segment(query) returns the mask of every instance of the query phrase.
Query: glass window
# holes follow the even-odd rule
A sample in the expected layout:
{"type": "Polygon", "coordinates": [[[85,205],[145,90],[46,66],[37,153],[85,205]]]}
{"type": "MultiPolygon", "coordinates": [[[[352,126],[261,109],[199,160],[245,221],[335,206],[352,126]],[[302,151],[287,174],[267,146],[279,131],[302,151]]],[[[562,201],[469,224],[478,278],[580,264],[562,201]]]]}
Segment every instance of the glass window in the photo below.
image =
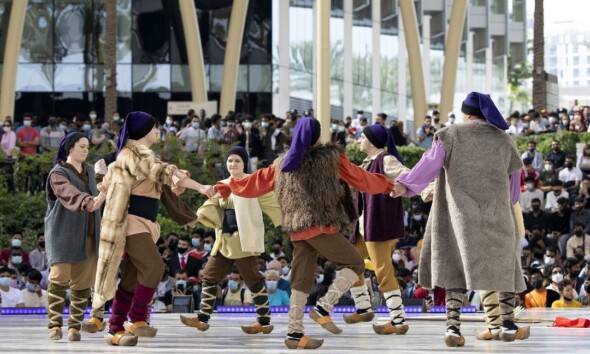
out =
{"type": "Polygon", "coordinates": [[[54,78],[55,81],[54,86],[54,91],[66,91],[70,92],[85,91],[92,91],[94,87],[94,79],[95,73],[93,68],[91,65],[79,64],[56,64],[54,78]]]}
{"type": "Polygon", "coordinates": [[[15,91],[49,92],[53,91],[53,72],[54,68],[53,64],[48,64],[36,63],[34,64],[19,64],[17,68],[16,83],[15,91]]]}
{"type": "Polygon", "coordinates": [[[223,64],[228,33],[230,13],[231,13],[231,7],[224,8],[211,11],[209,34],[209,38],[208,42],[209,46],[209,59],[211,64],[223,64]]]}
{"type": "MultiPolygon", "coordinates": [[[[117,91],[124,92],[132,92],[132,65],[128,64],[117,64],[117,91]]],[[[97,77],[102,84],[102,78],[104,74],[103,67],[99,65],[97,72],[97,77]]],[[[101,83],[97,88],[102,86],[101,83]]],[[[105,91],[104,90],[99,91],[105,91]]]]}
{"type": "MultiPolygon", "coordinates": [[[[117,32],[116,36],[117,44],[117,63],[132,63],[132,58],[131,30],[132,24],[132,0],[117,0],[117,32]]],[[[105,0],[94,1],[95,11],[95,19],[99,24],[99,46],[96,63],[104,63],[104,53],[106,22],[106,17],[105,0]]]]}
{"type": "Polygon", "coordinates": [[[248,92],[271,92],[271,65],[249,65],[249,79],[248,92]]]}
{"type": "Polygon", "coordinates": [[[248,16],[246,20],[244,38],[242,44],[240,64],[272,64],[272,40],[271,36],[272,14],[272,9],[271,0],[255,0],[250,2],[248,16]]]}
{"type": "Polygon", "coordinates": [[[144,64],[166,63],[169,62],[170,26],[168,13],[163,6],[163,2],[157,1],[147,1],[133,0],[132,39],[133,63],[144,64]]]}
{"type": "Polygon", "coordinates": [[[21,48],[19,54],[19,63],[48,63],[53,62],[53,19],[52,15],[53,9],[52,2],[38,0],[28,1],[28,3],[22,37],[21,48]]]}
{"type": "Polygon", "coordinates": [[[579,69],[577,68],[576,67],[573,71],[573,75],[575,78],[579,77],[579,69]]]}
{"type": "Polygon", "coordinates": [[[163,64],[159,65],[154,64],[150,65],[135,64],[132,69],[133,87],[133,92],[161,92],[170,91],[170,83],[171,79],[170,70],[170,65],[163,64]]]}
{"type": "MultiPolygon", "coordinates": [[[[191,92],[191,85],[190,74],[188,65],[171,65],[171,86],[173,92],[191,92]]],[[[206,82],[205,85],[208,92],[209,89],[209,78],[207,74],[205,74],[205,78],[206,82]]],[[[209,70],[208,65],[205,65],[205,73],[208,73],[209,70]]]]}
{"type": "Polygon", "coordinates": [[[97,38],[94,34],[94,20],[92,4],[92,0],[57,0],[55,3],[54,13],[55,23],[55,39],[54,54],[55,62],[72,63],[92,63],[96,57],[96,53],[93,49],[95,46],[93,42],[97,38]]]}
{"type": "MultiPolygon", "coordinates": [[[[579,65],[579,57],[575,56],[577,57],[573,57],[573,65],[579,65]]],[[[577,47],[578,46],[574,47],[577,48],[577,47]]]]}

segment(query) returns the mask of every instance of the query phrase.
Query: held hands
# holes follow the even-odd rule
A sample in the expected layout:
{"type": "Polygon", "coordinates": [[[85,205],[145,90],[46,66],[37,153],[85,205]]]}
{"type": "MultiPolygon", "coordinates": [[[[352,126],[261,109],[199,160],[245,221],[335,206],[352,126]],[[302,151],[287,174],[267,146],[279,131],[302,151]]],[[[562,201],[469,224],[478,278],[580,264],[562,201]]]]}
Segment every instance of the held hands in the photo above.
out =
{"type": "Polygon", "coordinates": [[[91,199],[87,207],[87,211],[89,212],[93,212],[99,209],[102,205],[106,198],[106,193],[102,192],[99,195],[91,199]]]}
{"type": "Polygon", "coordinates": [[[404,195],[406,193],[407,189],[408,188],[404,185],[400,183],[395,183],[394,189],[393,190],[390,194],[391,197],[394,198],[400,197],[404,195]]]}
{"type": "Polygon", "coordinates": [[[104,159],[100,159],[95,163],[94,168],[97,174],[106,175],[108,170],[107,166],[104,159]]]}
{"type": "Polygon", "coordinates": [[[200,193],[210,198],[217,194],[217,189],[215,186],[207,185],[202,185],[196,190],[200,193]]]}
{"type": "Polygon", "coordinates": [[[199,219],[199,217],[197,214],[197,219],[186,224],[183,227],[185,230],[192,229],[195,227],[199,219]]]}

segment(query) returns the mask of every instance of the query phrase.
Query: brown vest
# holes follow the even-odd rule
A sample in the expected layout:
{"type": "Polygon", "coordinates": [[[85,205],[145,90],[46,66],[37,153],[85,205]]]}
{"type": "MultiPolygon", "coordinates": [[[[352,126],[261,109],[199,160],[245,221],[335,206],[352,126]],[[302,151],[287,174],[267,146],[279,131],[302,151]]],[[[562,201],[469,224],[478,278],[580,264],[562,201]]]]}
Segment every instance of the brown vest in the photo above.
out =
{"type": "Polygon", "coordinates": [[[280,172],[286,155],[281,155],[275,162],[276,179],[275,190],[282,214],[282,227],[288,234],[306,230],[315,227],[338,227],[341,231],[345,228],[350,226],[358,217],[355,210],[350,189],[339,177],[339,154],[344,150],[335,143],[311,147],[307,152],[300,167],[295,171],[288,173],[280,172]]]}

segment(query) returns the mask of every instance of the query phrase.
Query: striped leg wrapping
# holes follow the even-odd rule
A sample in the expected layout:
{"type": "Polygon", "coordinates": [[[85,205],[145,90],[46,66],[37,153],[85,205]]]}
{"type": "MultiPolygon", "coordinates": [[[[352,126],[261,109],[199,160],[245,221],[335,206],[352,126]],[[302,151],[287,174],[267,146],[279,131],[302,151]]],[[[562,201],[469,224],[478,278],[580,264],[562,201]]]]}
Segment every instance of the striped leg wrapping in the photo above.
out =
{"type": "Polygon", "coordinates": [[[335,278],[333,282],[329,287],[326,294],[322,298],[318,300],[317,305],[321,306],[325,310],[328,312],[332,312],[333,307],[339,300],[343,293],[349,290],[352,285],[358,280],[359,276],[355,272],[348,268],[342,268],[340,274],[335,278]]]}
{"type": "Polygon", "coordinates": [[[484,309],[487,323],[490,330],[495,329],[499,329],[502,324],[502,320],[500,310],[499,297],[498,292],[494,291],[480,291],[480,295],[484,309]]]}
{"type": "Polygon", "coordinates": [[[384,296],[386,300],[386,304],[389,310],[390,314],[391,323],[394,325],[399,325],[405,322],[405,315],[404,307],[402,303],[401,293],[400,288],[392,291],[384,293],[384,296]]]}
{"type": "Polygon", "coordinates": [[[63,286],[52,283],[50,283],[47,290],[48,296],[48,315],[49,321],[48,328],[61,327],[63,323],[62,313],[65,306],[66,290],[70,287],[66,286],[63,286]]]}
{"type": "Polygon", "coordinates": [[[350,288],[351,294],[356,306],[357,310],[362,311],[366,311],[371,310],[371,306],[370,297],[367,285],[363,284],[362,286],[354,287],[350,288]]]}
{"type": "Polygon", "coordinates": [[[90,293],[90,288],[82,290],[75,290],[71,289],[70,302],[70,315],[68,319],[68,328],[74,328],[80,331],[81,327],[81,324],[84,319],[84,312],[87,306],[90,293]]]}
{"type": "Polygon", "coordinates": [[[250,288],[251,293],[258,317],[257,320],[260,324],[265,325],[270,324],[270,309],[268,297],[268,292],[263,282],[257,284],[250,288]]]}
{"type": "Polygon", "coordinates": [[[217,287],[213,284],[209,284],[204,282],[202,285],[202,291],[200,308],[198,312],[200,320],[203,316],[209,318],[213,310],[213,307],[215,303],[217,291],[217,287]]]}
{"type": "Polygon", "coordinates": [[[290,307],[288,315],[289,320],[288,329],[288,333],[304,333],[304,329],[303,322],[305,306],[308,298],[308,294],[293,289],[291,293],[290,300],[290,307]]]}
{"type": "Polygon", "coordinates": [[[447,319],[446,323],[447,327],[455,327],[459,329],[461,325],[460,314],[461,316],[461,307],[463,303],[464,294],[459,292],[447,291],[445,296],[446,304],[446,309],[447,319]]]}

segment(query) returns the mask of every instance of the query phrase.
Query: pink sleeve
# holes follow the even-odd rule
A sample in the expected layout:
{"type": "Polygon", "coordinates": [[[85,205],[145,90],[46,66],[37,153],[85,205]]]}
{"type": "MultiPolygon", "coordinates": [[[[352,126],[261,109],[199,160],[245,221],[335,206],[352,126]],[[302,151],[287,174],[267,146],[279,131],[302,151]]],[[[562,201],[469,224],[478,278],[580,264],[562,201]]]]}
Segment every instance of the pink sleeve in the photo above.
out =
{"type": "Polygon", "coordinates": [[[512,205],[516,204],[519,200],[520,196],[520,189],[521,175],[520,170],[517,170],[510,175],[510,197],[512,205]]]}
{"type": "Polygon", "coordinates": [[[405,185],[408,189],[405,196],[412,196],[421,192],[430,183],[439,176],[442,168],[444,164],[446,152],[439,140],[435,140],[433,143],[432,148],[426,151],[420,160],[410,171],[403,173],[397,178],[396,182],[405,185]]]}

